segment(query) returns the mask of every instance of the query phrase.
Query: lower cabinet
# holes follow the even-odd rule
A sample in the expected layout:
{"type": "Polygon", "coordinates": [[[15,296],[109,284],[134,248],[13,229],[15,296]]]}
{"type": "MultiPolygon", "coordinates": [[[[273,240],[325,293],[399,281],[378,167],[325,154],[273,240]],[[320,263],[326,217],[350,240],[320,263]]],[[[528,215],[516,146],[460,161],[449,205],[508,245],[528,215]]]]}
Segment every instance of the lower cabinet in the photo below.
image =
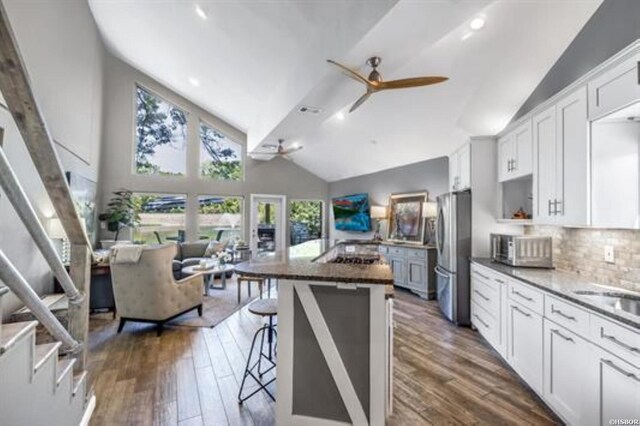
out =
{"type": "Polygon", "coordinates": [[[509,300],[508,305],[507,325],[508,329],[508,341],[507,360],[516,372],[528,383],[531,388],[539,394],[542,394],[543,374],[543,317],[516,302],[509,300]]]}
{"type": "Polygon", "coordinates": [[[599,424],[594,411],[598,395],[593,362],[594,346],[574,333],[550,321],[544,319],[544,389],[543,396],[548,405],[569,424],[582,425],[599,424]]]}
{"type": "Polygon", "coordinates": [[[408,289],[422,297],[431,299],[435,298],[435,292],[436,282],[434,274],[434,270],[436,262],[436,251],[430,247],[407,247],[389,246],[381,245],[379,251],[385,258],[392,270],[394,281],[394,285],[408,289]]]}
{"type": "Polygon", "coordinates": [[[615,424],[610,422],[616,419],[640,419],[640,369],[614,356],[608,352],[596,347],[597,351],[594,364],[591,368],[595,369],[597,374],[596,383],[599,397],[592,402],[597,410],[596,421],[602,425],[615,424]]]}

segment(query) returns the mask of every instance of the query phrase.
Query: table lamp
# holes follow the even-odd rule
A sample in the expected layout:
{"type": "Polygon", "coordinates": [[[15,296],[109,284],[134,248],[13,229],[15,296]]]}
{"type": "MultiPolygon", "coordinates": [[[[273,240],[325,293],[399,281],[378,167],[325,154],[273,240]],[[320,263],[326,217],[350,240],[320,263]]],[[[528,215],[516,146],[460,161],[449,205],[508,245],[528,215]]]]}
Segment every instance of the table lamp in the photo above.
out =
{"type": "Polygon", "coordinates": [[[381,221],[387,219],[387,206],[372,206],[370,213],[372,219],[376,221],[376,230],[373,237],[373,241],[382,241],[382,237],[380,233],[381,221]]]}
{"type": "Polygon", "coordinates": [[[422,208],[422,216],[426,221],[427,232],[428,238],[427,243],[431,242],[432,238],[435,228],[435,221],[437,217],[437,203],[435,202],[428,201],[423,203],[422,208]]]}

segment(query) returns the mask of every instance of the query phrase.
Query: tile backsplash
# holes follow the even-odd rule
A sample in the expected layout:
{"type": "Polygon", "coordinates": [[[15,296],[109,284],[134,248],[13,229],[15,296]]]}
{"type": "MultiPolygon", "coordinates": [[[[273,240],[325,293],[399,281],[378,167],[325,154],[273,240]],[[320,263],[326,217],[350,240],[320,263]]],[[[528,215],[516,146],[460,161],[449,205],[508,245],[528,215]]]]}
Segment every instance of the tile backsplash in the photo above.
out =
{"type": "Polygon", "coordinates": [[[525,226],[525,234],[553,236],[553,261],[556,269],[577,273],[596,283],[620,287],[631,290],[640,291],[640,230],[597,229],[589,228],[568,228],[552,226],[525,226]],[[615,263],[608,263],[604,261],[604,246],[614,246],[615,263]]]}

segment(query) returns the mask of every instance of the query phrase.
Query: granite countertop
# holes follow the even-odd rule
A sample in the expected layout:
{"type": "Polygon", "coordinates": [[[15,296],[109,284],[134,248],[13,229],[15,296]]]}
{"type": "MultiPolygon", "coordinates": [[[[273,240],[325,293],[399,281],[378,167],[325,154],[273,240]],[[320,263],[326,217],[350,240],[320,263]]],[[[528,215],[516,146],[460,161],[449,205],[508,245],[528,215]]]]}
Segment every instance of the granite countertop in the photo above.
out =
{"type": "MultiPolygon", "coordinates": [[[[326,262],[327,255],[336,248],[340,247],[366,245],[366,243],[341,242],[332,240],[321,239],[309,241],[274,253],[255,256],[251,260],[234,265],[237,273],[261,277],[300,280],[392,285],[394,281],[390,267],[382,261],[377,264],[368,265],[360,264],[343,264],[326,262]]],[[[377,246],[377,243],[369,242],[368,243],[377,246]]]]}
{"type": "Polygon", "coordinates": [[[577,274],[553,269],[546,269],[515,267],[495,262],[487,258],[471,258],[473,262],[509,276],[546,291],[552,294],[582,306],[637,329],[640,329],[640,316],[599,302],[592,296],[579,295],[573,292],[580,290],[594,291],[598,292],[607,291],[612,292],[637,294],[620,288],[598,284],[589,281],[577,274]]]}

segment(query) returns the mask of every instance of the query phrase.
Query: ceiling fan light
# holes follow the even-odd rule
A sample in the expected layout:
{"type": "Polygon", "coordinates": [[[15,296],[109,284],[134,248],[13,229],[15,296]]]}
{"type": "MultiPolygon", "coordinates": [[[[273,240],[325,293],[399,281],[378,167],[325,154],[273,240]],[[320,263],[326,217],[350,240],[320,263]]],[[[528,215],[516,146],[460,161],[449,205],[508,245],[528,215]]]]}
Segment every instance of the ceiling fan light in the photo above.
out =
{"type": "Polygon", "coordinates": [[[345,115],[343,111],[340,111],[336,114],[336,118],[341,121],[345,119],[345,115]]]}

